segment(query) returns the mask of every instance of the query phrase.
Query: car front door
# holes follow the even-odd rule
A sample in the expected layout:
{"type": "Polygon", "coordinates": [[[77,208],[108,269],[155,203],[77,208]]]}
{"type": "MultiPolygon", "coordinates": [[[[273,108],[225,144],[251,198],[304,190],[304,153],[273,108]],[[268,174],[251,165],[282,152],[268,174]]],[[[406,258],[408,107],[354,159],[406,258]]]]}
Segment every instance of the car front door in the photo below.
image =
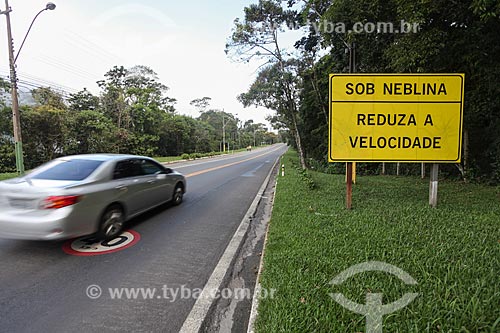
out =
{"type": "Polygon", "coordinates": [[[167,173],[167,169],[155,162],[144,158],[141,162],[141,168],[148,186],[148,197],[151,199],[150,206],[155,206],[165,202],[171,199],[173,192],[173,185],[172,180],[167,173]]]}

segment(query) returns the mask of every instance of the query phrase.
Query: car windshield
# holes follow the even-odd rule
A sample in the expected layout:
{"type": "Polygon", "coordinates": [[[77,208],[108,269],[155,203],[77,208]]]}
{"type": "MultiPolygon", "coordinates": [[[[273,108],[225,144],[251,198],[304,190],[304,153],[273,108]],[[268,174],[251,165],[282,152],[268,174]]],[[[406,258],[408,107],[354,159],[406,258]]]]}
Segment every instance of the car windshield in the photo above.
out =
{"type": "Polygon", "coordinates": [[[40,169],[40,171],[33,171],[28,178],[35,179],[55,180],[68,181],[80,181],[85,179],[97,169],[103,162],[102,161],[79,159],[75,159],[71,160],[58,160],[40,169]]]}

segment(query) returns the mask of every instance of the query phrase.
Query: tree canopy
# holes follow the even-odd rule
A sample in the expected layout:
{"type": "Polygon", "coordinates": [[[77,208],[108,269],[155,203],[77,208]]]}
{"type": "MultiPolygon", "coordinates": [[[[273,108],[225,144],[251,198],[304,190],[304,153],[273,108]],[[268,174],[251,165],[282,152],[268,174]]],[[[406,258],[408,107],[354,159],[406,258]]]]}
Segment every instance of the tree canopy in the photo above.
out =
{"type": "MultiPolygon", "coordinates": [[[[500,98],[498,80],[500,73],[500,8],[498,1],[484,0],[435,1],[367,0],[356,1],[342,0],[305,0],[267,1],[262,0],[243,9],[243,19],[236,19],[233,30],[226,47],[231,58],[247,61],[259,59],[266,60],[250,90],[239,95],[244,107],[254,104],[263,105],[278,112],[271,120],[277,125],[287,128],[292,132],[308,134],[290,136],[293,144],[302,149],[305,158],[327,165],[328,129],[328,78],[330,73],[348,73],[349,62],[348,51],[356,46],[356,72],[373,73],[465,73],[464,140],[464,156],[462,164],[445,170],[451,174],[460,173],[466,179],[483,179],[500,183],[500,98]],[[288,29],[300,29],[305,33],[296,41],[294,53],[280,47],[277,35],[288,29]],[[374,31],[356,32],[352,29],[355,24],[372,25],[374,31]],[[383,31],[391,23],[393,30],[383,31]]],[[[366,167],[373,171],[379,166],[371,165],[366,167]]]]}
{"type": "MultiPolygon", "coordinates": [[[[131,68],[116,66],[104,74],[104,79],[98,82],[101,91],[97,97],[86,89],[70,95],[66,100],[60,93],[48,87],[33,89],[32,95],[36,105],[22,105],[21,110],[21,117],[25,158],[27,168],[31,168],[59,156],[74,154],[97,153],[127,153],[151,156],[173,156],[188,154],[216,152],[222,149],[222,134],[224,132],[229,149],[238,149],[256,143],[273,143],[277,141],[276,136],[263,128],[243,127],[242,122],[230,113],[209,109],[210,97],[194,99],[192,105],[199,109],[200,115],[196,118],[177,114],[175,108],[176,100],[168,95],[169,88],[163,84],[153,70],[145,66],[135,66],[131,68]]],[[[0,172],[15,171],[14,153],[12,135],[12,113],[7,103],[1,103],[0,108],[0,172]]],[[[9,83],[2,81],[5,89],[9,88],[9,83]]]]}

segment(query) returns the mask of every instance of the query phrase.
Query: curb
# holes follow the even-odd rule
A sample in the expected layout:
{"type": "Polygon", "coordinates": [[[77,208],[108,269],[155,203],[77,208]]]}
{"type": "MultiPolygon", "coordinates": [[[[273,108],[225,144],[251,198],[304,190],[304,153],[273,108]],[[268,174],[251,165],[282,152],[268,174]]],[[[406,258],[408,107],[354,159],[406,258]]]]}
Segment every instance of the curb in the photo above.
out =
{"type": "Polygon", "coordinates": [[[267,176],[262,184],[253,201],[246,213],[228,245],[204,287],[200,296],[196,301],[190,312],[184,322],[179,332],[184,333],[188,333],[199,332],[208,316],[213,304],[218,300],[212,295],[214,290],[219,290],[225,279],[226,275],[241,247],[246,237],[249,226],[261,200],[263,194],[269,183],[272,174],[281,158],[280,155],[276,160],[267,176]]]}
{"type": "MultiPolygon", "coordinates": [[[[268,237],[270,224],[270,219],[267,225],[261,257],[259,265],[259,269],[257,274],[256,283],[252,300],[251,310],[248,324],[247,333],[255,333],[255,322],[257,318],[258,314],[258,308],[260,301],[260,296],[262,288],[261,285],[260,280],[263,269],[263,264],[268,237]]],[[[278,174],[276,178],[275,185],[275,190],[272,197],[271,201],[272,209],[271,207],[271,213],[273,209],[277,186],[279,175],[279,169],[278,174]]],[[[281,161],[282,156],[277,160],[281,161]]]]}

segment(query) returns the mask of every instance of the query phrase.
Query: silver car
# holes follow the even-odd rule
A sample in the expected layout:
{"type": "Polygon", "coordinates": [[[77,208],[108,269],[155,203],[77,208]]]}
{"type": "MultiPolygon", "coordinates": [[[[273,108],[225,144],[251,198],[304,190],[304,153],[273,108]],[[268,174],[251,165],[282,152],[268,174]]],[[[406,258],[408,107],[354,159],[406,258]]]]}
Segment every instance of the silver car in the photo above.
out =
{"type": "Polygon", "coordinates": [[[93,155],[78,155],[59,158],[40,166],[25,176],[0,182],[0,237],[17,239],[46,240],[64,239],[93,234],[102,239],[112,239],[120,234],[126,221],[148,210],[168,202],[178,205],[182,202],[186,187],[185,177],[179,173],[165,167],[151,158],[131,155],[95,154],[93,155]]]}

